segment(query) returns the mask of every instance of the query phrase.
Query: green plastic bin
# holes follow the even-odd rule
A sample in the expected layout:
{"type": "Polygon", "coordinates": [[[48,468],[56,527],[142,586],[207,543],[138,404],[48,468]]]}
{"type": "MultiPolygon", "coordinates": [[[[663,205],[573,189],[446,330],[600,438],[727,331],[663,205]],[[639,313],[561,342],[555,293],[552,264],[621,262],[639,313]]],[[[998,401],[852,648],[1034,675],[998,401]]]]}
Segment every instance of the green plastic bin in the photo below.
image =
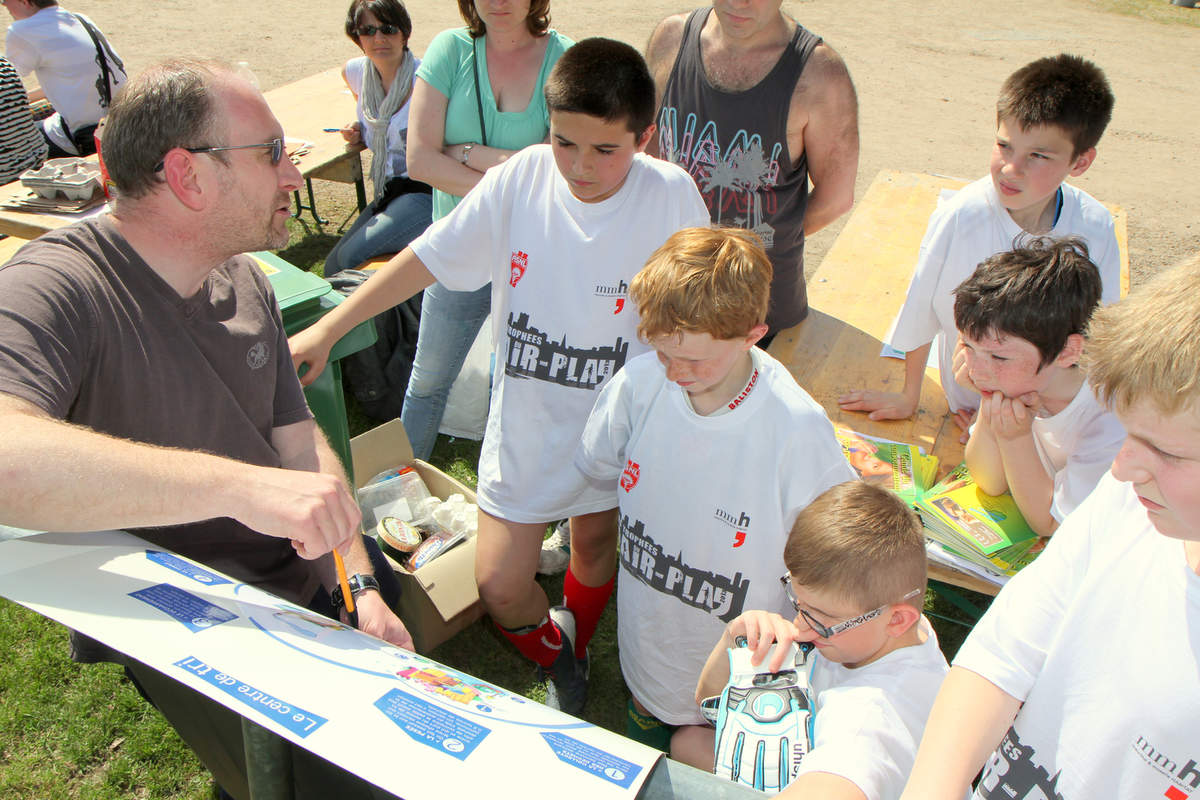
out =
{"type": "MultiPolygon", "coordinates": [[[[305,389],[305,396],[316,420],[341,460],[352,484],[354,479],[350,449],[350,435],[342,386],[340,359],[374,345],[377,337],[373,320],[367,320],[354,328],[339,340],[331,350],[327,366],[318,379],[305,389]]],[[[271,282],[279,303],[286,333],[290,336],[308,327],[342,302],[344,298],[322,278],[300,269],[269,252],[251,253],[259,263],[271,282]]]]}

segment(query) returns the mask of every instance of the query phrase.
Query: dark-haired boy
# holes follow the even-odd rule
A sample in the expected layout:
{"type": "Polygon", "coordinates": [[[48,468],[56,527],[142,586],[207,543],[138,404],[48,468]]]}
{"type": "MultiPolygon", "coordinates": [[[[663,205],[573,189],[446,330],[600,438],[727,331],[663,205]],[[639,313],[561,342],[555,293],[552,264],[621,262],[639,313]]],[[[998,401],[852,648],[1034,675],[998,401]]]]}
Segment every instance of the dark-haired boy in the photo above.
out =
{"type": "Polygon", "coordinates": [[[656,351],[632,360],[600,395],[581,440],[575,463],[584,473],[601,482],[619,477],[620,536],[606,542],[607,553],[619,549],[618,640],[622,673],[631,693],[627,734],[696,766],[711,766],[711,736],[691,696],[706,657],[727,623],[750,607],[785,611],[788,602],[778,582],[784,539],[798,512],[828,487],[853,479],[825,413],[781,364],[755,345],[765,333],[772,268],[756,234],[735,228],[696,228],[678,231],[653,254],[629,290],[641,318],[637,334],[656,351]]]}
{"type": "MultiPolygon", "coordinates": [[[[924,538],[918,518],[896,494],[875,485],[857,481],[838,485],[824,492],[797,516],[782,554],[788,572],[783,578],[794,619],[761,610],[748,611],[730,622],[711,653],[696,688],[696,702],[720,692],[730,676],[727,651],[742,636],[753,651],[752,662],[778,672],[786,649],[777,647],[773,662],[763,663],[772,643],[812,642],[816,651],[809,659],[813,711],[812,748],[801,760],[797,777],[778,797],[848,800],[896,800],[914,762],[929,711],[948,668],[931,625],[922,613],[927,580],[924,538]]],[[[749,745],[742,751],[742,765],[755,763],[749,745]]],[[[714,735],[710,728],[707,738],[711,759],[714,735]]]]}
{"type": "Polygon", "coordinates": [[[676,229],[708,223],[707,212],[691,178],[676,166],[640,155],[653,132],[654,86],[641,55],[625,44],[595,37],[575,44],[556,64],[544,88],[550,114],[551,144],[528,147],[488,172],[452,213],[435,223],[336,310],[291,341],[294,361],[312,365],[306,380],[323,367],[330,347],[345,331],[438,280],[452,290],[473,290],[491,281],[496,363],[488,423],[479,465],[476,578],[484,605],[505,636],[552,677],[547,703],[578,714],[586,699],[587,645],[613,588],[614,552],[588,546],[593,539],[610,541],[615,524],[615,484],[585,484],[569,463],[599,390],[631,357],[648,349],[636,337],[637,314],[626,302],[629,283],[650,254],[676,229]],[[546,523],[571,517],[572,554],[564,586],[564,607],[552,609],[534,577],[546,523]]]}
{"type": "Polygon", "coordinates": [[[1084,798],[1099,800],[1187,800],[1200,789],[1200,508],[1200,258],[1196,255],[1133,291],[1125,301],[1097,310],[1089,326],[1086,363],[1089,379],[1102,401],[1117,414],[1128,433],[1109,474],[1064,522],[1036,561],[1007,583],[961,647],[934,703],[905,793],[904,800],[959,800],[984,766],[973,797],[982,800],[1025,798],[1084,798]]]}
{"type": "Polygon", "coordinates": [[[1030,527],[1045,537],[1094,489],[1118,452],[1125,433],[1117,417],[1098,402],[1080,365],[1086,326],[1101,297],[1100,276],[1080,239],[1037,239],[1022,247],[987,258],[955,291],[954,313],[961,343],[955,357],[955,380],[981,395],[979,413],[966,448],[966,461],[976,484],[992,496],[1010,492],[1030,527]]]}
{"type": "Polygon", "coordinates": [[[854,390],[838,398],[841,409],[870,412],[871,419],[907,418],[917,410],[922,380],[932,344],[937,341],[941,382],[950,410],[965,429],[980,400],[977,394],[954,383],[952,366],[956,339],[952,297],[954,288],[986,257],[1010,249],[1027,234],[1083,237],[1101,274],[1103,303],[1113,303],[1120,297],[1120,258],[1111,215],[1103,205],[1081,190],[1064,183],[1065,178],[1082,176],[1096,159],[1096,146],[1110,120],[1114,99],[1105,75],[1095,64],[1077,56],[1062,54],[1037,60],[1014,72],[1003,84],[997,104],[997,128],[989,175],[963,188],[950,200],[940,203],[930,219],[904,305],[895,320],[888,344],[905,353],[905,378],[901,392],[854,390]]]}

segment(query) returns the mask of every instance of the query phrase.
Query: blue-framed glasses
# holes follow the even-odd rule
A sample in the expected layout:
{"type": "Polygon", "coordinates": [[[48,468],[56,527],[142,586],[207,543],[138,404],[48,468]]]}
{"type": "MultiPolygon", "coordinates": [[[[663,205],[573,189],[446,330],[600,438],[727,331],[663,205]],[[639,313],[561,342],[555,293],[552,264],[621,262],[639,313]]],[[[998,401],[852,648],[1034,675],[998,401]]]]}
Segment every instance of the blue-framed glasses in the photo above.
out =
{"type": "MultiPolygon", "coordinates": [[[[246,149],[271,149],[270,159],[272,166],[278,165],[285,152],[284,138],[278,137],[267,142],[255,144],[241,145],[194,147],[181,148],[195,154],[246,149]]],[[[156,172],[162,170],[165,162],[161,161],[155,167],[156,172]]]]}
{"type": "MultiPolygon", "coordinates": [[[[862,625],[883,613],[892,603],[887,603],[877,608],[832,626],[827,626],[814,618],[809,612],[802,608],[796,596],[791,582],[790,575],[784,575],[780,579],[787,597],[795,610],[820,637],[827,639],[846,631],[862,625]]],[[[914,589],[902,597],[899,602],[915,597],[921,593],[921,589],[914,589]]]]}

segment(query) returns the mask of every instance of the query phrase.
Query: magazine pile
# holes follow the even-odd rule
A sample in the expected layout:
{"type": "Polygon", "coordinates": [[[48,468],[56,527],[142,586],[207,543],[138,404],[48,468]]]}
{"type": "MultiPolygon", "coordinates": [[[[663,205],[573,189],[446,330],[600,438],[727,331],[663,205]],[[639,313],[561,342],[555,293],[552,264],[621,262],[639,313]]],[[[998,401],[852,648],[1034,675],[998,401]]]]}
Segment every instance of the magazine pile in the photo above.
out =
{"type": "Polygon", "coordinates": [[[1010,494],[991,496],[978,489],[963,463],[935,483],[939,459],[925,453],[918,446],[874,437],[835,424],[835,433],[848,461],[862,479],[892,490],[915,508],[925,527],[928,555],[931,560],[974,575],[1000,586],[1035,558],[1043,548],[1046,540],[1036,535],[1023,518],[1010,494]]]}

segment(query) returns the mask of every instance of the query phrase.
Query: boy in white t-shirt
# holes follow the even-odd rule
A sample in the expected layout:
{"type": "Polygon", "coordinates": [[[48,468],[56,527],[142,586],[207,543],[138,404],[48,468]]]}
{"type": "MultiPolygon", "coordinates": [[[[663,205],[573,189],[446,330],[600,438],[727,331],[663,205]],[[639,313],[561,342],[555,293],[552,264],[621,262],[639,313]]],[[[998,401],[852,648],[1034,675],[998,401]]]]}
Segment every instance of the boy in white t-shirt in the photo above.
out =
{"type": "Polygon", "coordinates": [[[1083,237],[1102,278],[1104,303],[1116,302],[1120,296],[1120,255],[1110,212],[1090,195],[1062,181],[1084,174],[1096,158],[1096,147],[1111,117],[1114,99],[1104,73],[1093,63],[1077,56],[1063,54],[1036,60],[1016,71],[1003,84],[997,104],[997,128],[989,175],[963,188],[951,199],[938,205],[930,218],[908,293],[887,342],[905,353],[905,378],[901,392],[856,389],[838,398],[841,409],[868,412],[871,420],[909,418],[918,408],[922,380],[932,344],[937,341],[940,378],[951,411],[965,431],[979,402],[978,395],[954,383],[952,367],[956,336],[953,314],[953,290],[986,257],[1013,247],[1028,234],[1083,237]]]}
{"type": "MultiPolygon", "coordinates": [[[[816,646],[809,683],[813,696],[813,748],[801,759],[798,775],[778,797],[892,800],[898,797],[911,768],[929,711],[948,668],[931,625],[921,612],[926,589],[926,559],[922,526],[910,508],[895,494],[872,484],[857,481],[831,487],[798,515],[782,555],[788,572],[782,579],[794,612],[794,620],[762,610],[749,611],[730,622],[709,657],[695,692],[696,702],[721,692],[730,675],[727,652],[741,636],[754,651],[752,662],[761,665],[772,643],[811,642],[816,646]]],[[[779,671],[786,648],[779,647],[767,670],[779,671]]],[[[714,732],[708,729],[707,768],[712,769],[714,732]]]]}
{"type": "Polygon", "coordinates": [[[582,472],[600,483],[619,479],[619,536],[602,544],[608,553],[619,553],[617,612],[621,668],[631,694],[628,731],[631,737],[668,751],[679,760],[697,763],[693,741],[704,725],[691,693],[710,648],[726,623],[748,608],[786,609],[788,602],[778,581],[784,537],[796,514],[826,488],[855,477],[842,456],[827,415],[780,363],[754,345],[765,333],[772,267],[755,234],[739,229],[694,228],[677,232],[653,255],[631,283],[630,294],[641,318],[637,334],[656,351],[631,360],[601,393],[585,429],[575,460],[582,472]]]}
{"type": "Polygon", "coordinates": [[[1126,434],[1116,416],[1097,401],[1080,364],[1085,328],[1101,297],[1100,277],[1081,239],[1036,239],[1021,247],[989,257],[955,291],[954,312],[960,340],[955,359],[955,380],[981,395],[981,405],[966,448],[966,463],[977,485],[992,496],[1010,492],[1023,516],[1036,533],[1047,537],[1093,489],[1111,464],[1126,434]]]}
{"type": "Polygon", "coordinates": [[[961,797],[981,767],[985,768],[974,797],[989,800],[1036,797],[1138,800],[1186,800],[1200,789],[1200,520],[1200,258],[1194,257],[1133,292],[1126,301],[1097,311],[1089,327],[1086,364],[1097,395],[1116,412],[1128,433],[1109,474],[1063,523],[1039,558],[1006,585],[963,645],[935,702],[904,797],[917,800],[961,797]]]}
{"type": "Polygon", "coordinates": [[[577,715],[586,701],[587,645],[612,590],[614,546],[599,549],[590,542],[614,540],[616,520],[616,482],[587,482],[569,465],[598,392],[630,358],[647,349],[636,337],[637,313],[626,304],[629,283],[648,256],[679,228],[708,224],[707,211],[693,181],[681,168],[641,154],[653,131],[654,84],[638,51],[622,43],[594,37],[572,46],[556,64],[545,85],[551,144],[529,146],[491,170],[451,213],[432,226],[329,315],[291,340],[294,362],[311,364],[305,384],[323,367],[331,345],[354,326],[438,281],[451,290],[476,290],[491,280],[495,358],[490,410],[479,465],[476,577],[482,602],[505,636],[549,676],[547,703],[577,715]],[[571,518],[572,554],[564,588],[564,607],[552,609],[534,577],[547,522],[571,518]]]}

